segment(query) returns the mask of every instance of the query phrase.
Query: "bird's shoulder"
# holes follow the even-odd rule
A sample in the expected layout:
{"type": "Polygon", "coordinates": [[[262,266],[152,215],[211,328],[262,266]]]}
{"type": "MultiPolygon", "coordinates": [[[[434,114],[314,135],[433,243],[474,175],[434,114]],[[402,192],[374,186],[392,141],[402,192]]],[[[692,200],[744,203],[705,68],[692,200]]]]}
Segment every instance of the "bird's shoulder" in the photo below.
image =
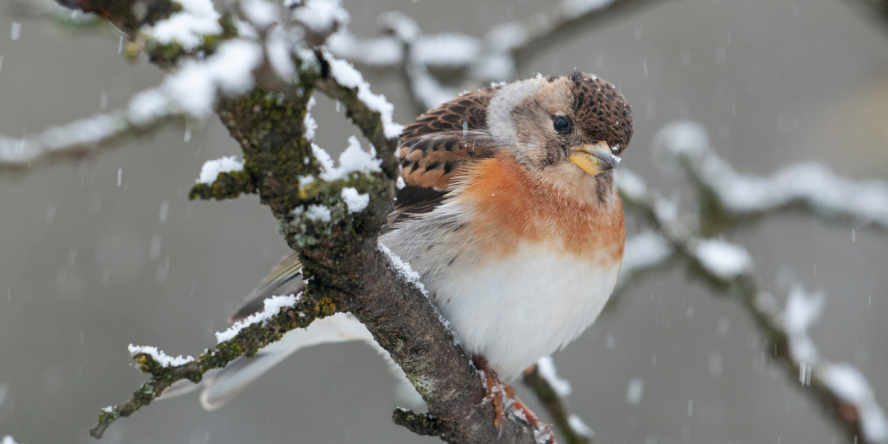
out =
{"type": "Polygon", "coordinates": [[[501,87],[488,87],[464,93],[422,114],[412,123],[408,125],[403,129],[400,137],[402,141],[413,139],[424,135],[449,131],[461,130],[465,127],[463,122],[467,122],[468,129],[487,128],[487,108],[494,94],[501,87]]]}
{"type": "Polygon", "coordinates": [[[480,160],[492,157],[497,150],[497,143],[490,135],[487,125],[487,108],[498,87],[491,87],[465,93],[421,115],[403,130],[400,139],[399,158],[401,169],[400,176],[404,183],[397,195],[394,211],[389,219],[389,226],[408,217],[431,211],[443,202],[458,177],[465,172],[466,167],[480,160]]]}

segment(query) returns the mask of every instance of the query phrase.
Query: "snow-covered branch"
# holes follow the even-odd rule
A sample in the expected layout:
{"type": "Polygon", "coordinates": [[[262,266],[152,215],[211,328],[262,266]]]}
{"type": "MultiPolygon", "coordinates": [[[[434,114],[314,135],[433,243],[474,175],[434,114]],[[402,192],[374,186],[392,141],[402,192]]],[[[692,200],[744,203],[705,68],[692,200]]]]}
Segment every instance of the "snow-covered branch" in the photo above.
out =
{"type": "Polygon", "coordinates": [[[252,356],[265,346],[281,339],[284,333],[293,329],[307,327],[314,319],[334,314],[335,308],[327,298],[327,304],[319,304],[313,299],[304,299],[295,295],[288,297],[279,297],[266,304],[266,310],[252,318],[223,333],[217,334],[221,339],[217,346],[207,350],[197,357],[175,358],[166,355],[155,347],[130,345],[129,349],[143,372],[151,375],[151,379],[140,387],[129,401],[119,405],[103,408],[100,413],[98,423],[90,432],[93,437],[101,438],[107,428],[120,417],[127,417],[142,407],[148,405],[176,381],[188,379],[195,383],[200,381],[205,373],[210,370],[225,367],[228,363],[241,356],[252,356]]]}
{"type": "Polygon", "coordinates": [[[241,356],[250,356],[291,329],[304,327],[315,318],[341,311],[354,313],[405,372],[439,422],[442,437],[453,442],[491,442],[499,438],[514,443],[535,443],[533,428],[513,417],[496,427],[493,404],[483,402],[485,391],[482,379],[441,321],[427,298],[377,248],[376,238],[390,211],[398,169],[395,156],[400,126],[392,121],[393,106],[374,92],[356,69],[313,45],[347,21],[347,14],[337,0],[286,1],[284,7],[266,0],[235,1],[226,12],[218,14],[209,0],[151,1],[135,1],[71,0],[65,3],[102,15],[131,37],[130,54],[144,53],[157,65],[171,72],[163,84],[133,98],[127,117],[144,126],[174,114],[202,120],[215,112],[243,150],[243,160],[227,159],[207,163],[192,193],[192,197],[235,198],[240,192],[255,192],[272,211],[289,245],[298,252],[308,286],[294,307],[285,306],[277,314],[257,317],[256,322],[237,331],[223,333],[219,345],[192,360],[169,358],[153,347],[134,348],[136,359],[152,377],[128,402],[102,411],[95,435],[100,435],[111,422],[151,402],[176,380],[199,381],[204,373],[241,356]],[[343,103],[347,115],[371,144],[368,154],[354,138],[335,166],[329,155],[312,141],[317,122],[309,112],[317,91],[343,103]],[[149,11],[134,17],[132,10],[149,11]]]}
{"type": "Polygon", "coordinates": [[[888,182],[876,181],[858,181],[839,176],[824,165],[814,162],[798,163],[781,169],[767,177],[739,173],[712,149],[705,129],[695,122],[674,122],[661,129],[655,137],[655,149],[678,159],[698,186],[706,193],[703,197],[713,199],[713,205],[706,209],[720,212],[722,216],[732,219],[754,216],[791,207],[801,207],[820,217],[832,219],[837,218],[849,219],[861,225],[872,224],[883,229],[888,229],[888,182]]]}
{"type": "MultiPolygon", "coordinates": [[[[649,249],[663,254],[649,254],[664,259],[669,256],[665,251],[673,251],[686,260],[694,273],[718,291],[725,291],[735,296],[756,323],[759,331],[769,340],[762,354],[782,359],[788,379],[795,382],[805,394],[823,406],[825,411],[833,421],[847,432],[850,441],[861,439],[866,443],[888,443],[888,422],[882,409],[876,401],[872,388],[860,372],[849,364],[831,362],[821,356],[806,330],[818,316],[822,305],[822,296],[810,296],[799,287],[790,290],[785,308],[781,309],[772,295],[758,284],[753,272],[754,264],[744,247],[722,240],[700,238],[681,222],[676,204],[651,192],[639,178],[627,174],[630,179],[619,180],[618,185],[624,202],[639,209],[656,228],[657,234],[644,234],[656,248],[649,249]],[[670,248],[663,248],[661,241],[668,242],[670,248]]],[[[661,263],[654,260],[638,260],[651,265],[661,263]]]]}
{"type": "Polygon", "coordinates": [[[378,20],[387,35],[362,40],[344,28],[329,37],[327,44],[331,52],[339,57],[372,67],[402,68],[411,86],[410,91],[419,111],[432,108],[466,90],[476,89],[488,83],[506,81],[514,78],[518,67],[531,56],[572,31],[582,31],[583,27],[598,21],[609,20],[618,15],[654,2],[656,0],[563,0],[555,6],[524,20],[503,23],[493,26],[484,37],[480,38],[457,33],[423,34],[414,19],[397,12],[383,13],[378,20]],[[447,78],[447,86],[433,74],[432,70],[446,68],[448,73],[459,72],[458,78],[447,78]]]}
{"type": "MultiPolygon", "coordinates": [[[[299,252],[305,275],[311,278],[304,295],[275,300],[266,313],[221,336],[219,345],[193,359],[168,357],[154,347],[134,347],[135,359],[151,377],[128,402],[101,412],[97,436],[113,421],[148,404],[176,380],[199,381],[203,374],[240,356],[250,356],[291,329],[306,327],[314,318],[344,311],[353,313],[400,365],[428,404],[431,415],[394,414],[399,423],[458,442],[534,442],[533,430],[513,418],[497,429],[491,403],[485,403],[482,381],[420,290],[377,246],[376,238],[391,207],[398,169],[395,156],[401,126],[392,121],[393,105],[377,94],[347,60],[375,66],[401,67],[409,79],[416,100],[424,110],[452,97],[461,89],[513,78],[518,62],[571,28],[652,2],[648,0],[563,0],[556,8],[525,21],[497,25],[483,39],[452,33],[425,37],[412,19],[392,12],[382,17],[389,35],[363,41],[344,29],[350,18],[338,0],[285,1],[249,0],[231,2],[221,14],[209,0],[59,0],[64,4],[105,17],[132,39],[128,54],[144,54],[169,73],[163,83],[134,97],[127,110],[95,117],[22,139],[0,138],[0,167],[35,164],[48,159],[77,156],[129,134],[152,129],[174,118],[205,119],[216,113],[243,150],[243,160],[209,161],[191,197],[231,199],[244,192],[256,193],[272,211],[290,247],[299,252]],[[365,151],[358,139],[350,140],[338,166],[313,139],[318,122],[311,116],[312,95],[319,92],[339,101],[371,146],[365,151]],[[433,73],[440,68],[466,73],[446,87],[433,73]]],[[[834,413],[831,417],[852,434],[873,443],[888,442],[888,426],[867,382],[854,368],[822,359],[806,332],[820,307],[816,301],[795,290],[784,310],[752,279],[753,261],[743,248],[722,240],[702,239],[679,221],[675,204],[650,193],[641,179],[624,170],[618,173],[618,186],[625,201],[640,208],[657,229],[639,234],[627,243],[622,283],[672,257],[682,257],[713,287],[737,294],[803,390],[834,413]]],[[[739,174],[714,154],[699,127],[682,123],[661,131],[657,143],[680,160],[700,188],[713,197],[723,213],[736,219],[799,204],[820,215],[845,217],[888,228],[888,187],[882,183],[849,181],[815,165],[791,167],[765,179],[739,174]]],[[[557,382],[537,374],[550,392],[537,391],[567,437],[573,434],[581,443],[582,421],[563,412],[557,382]]]]}
{"type": "Polygon", "coordinates": [[[567,444],[589,444],[593,435],[593,430],[587,426],[579,416],[568,413],[564,400],[571,392],[570,382],[559,377],[551,357],[544,357],[533,367],[525,371],[523,378],[523,383],[531,389],[551,416],[554,424],[564,437],[567,444]]]}

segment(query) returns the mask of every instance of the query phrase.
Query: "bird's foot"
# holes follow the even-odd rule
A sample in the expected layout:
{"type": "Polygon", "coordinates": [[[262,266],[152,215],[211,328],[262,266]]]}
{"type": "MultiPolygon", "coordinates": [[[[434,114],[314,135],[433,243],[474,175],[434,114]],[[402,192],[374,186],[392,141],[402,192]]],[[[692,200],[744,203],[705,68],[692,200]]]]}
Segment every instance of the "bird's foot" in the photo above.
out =
{"type": "Polygon", "coordinates": [[[494,426],[499,427],[504,423],[506,411],[511,408],[512,414],[519,418],[536,429],[540,436],[549,436],[546,442],[554,444],[553,425],[542,422],[515,394],[515,389],[511,386],[500,381],[495,371],[489,367],[485,358],[478,356],[474,356],[473,361],[477,369],[482,373],[487,391],[485,399],[493,403],[495,410],[494,426]]]}
{"type": "Polygon", "coordinates": [[[495,371],[489,367],[486,358],[479,356],[475,356],[472,360],[475,366],[482,375],[487,393],[484,400],[493,403],[495,411],[494,426],[499,427],[505,422],[505,410],[511,405],[511,401],[514,396],[514,389],[510,386],[500,381],[495,371]]]}

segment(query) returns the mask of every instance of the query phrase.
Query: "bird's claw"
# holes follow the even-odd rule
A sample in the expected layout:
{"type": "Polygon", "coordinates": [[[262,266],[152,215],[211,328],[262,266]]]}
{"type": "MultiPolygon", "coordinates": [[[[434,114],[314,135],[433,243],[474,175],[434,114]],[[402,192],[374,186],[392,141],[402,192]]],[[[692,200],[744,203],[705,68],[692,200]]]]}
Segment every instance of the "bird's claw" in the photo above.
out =
{"type": "Polygon", "coordinates": [[[549,435],[547,444],[555,444],[553,426],[541,421],[516,395],[513,387],[500,381],[496,372],[489,367],[485,358],[477,356],[472,360],[483,376],[487,393],[484,399],[493,403],[495,411],[494,425],[498,428],[501,435],[503,430],[502,426],[505,422],[506,409],[511,409],[512,414],[536,429],[539,436],[549,435]]]}

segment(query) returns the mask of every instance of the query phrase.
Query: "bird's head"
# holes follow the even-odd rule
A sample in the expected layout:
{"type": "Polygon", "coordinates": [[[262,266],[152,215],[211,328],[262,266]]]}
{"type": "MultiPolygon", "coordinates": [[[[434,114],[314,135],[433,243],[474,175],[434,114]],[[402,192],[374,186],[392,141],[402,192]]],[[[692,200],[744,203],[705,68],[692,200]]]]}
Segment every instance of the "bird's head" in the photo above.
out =
{"type": "Polygon", "coordinates": [[[513,151],[517,159],[533,171],[561,182],[574,182],[591,178],[611,180],[610,172],[620,160],[619,156],[627,148],[633,134],[633,124],[630,106],[611,84],[594,76],[575,71],[565,76],[535,78],[508,84],[497,91],[488,108],[488,123],[492,136],[500,143],[513,151]]]}

